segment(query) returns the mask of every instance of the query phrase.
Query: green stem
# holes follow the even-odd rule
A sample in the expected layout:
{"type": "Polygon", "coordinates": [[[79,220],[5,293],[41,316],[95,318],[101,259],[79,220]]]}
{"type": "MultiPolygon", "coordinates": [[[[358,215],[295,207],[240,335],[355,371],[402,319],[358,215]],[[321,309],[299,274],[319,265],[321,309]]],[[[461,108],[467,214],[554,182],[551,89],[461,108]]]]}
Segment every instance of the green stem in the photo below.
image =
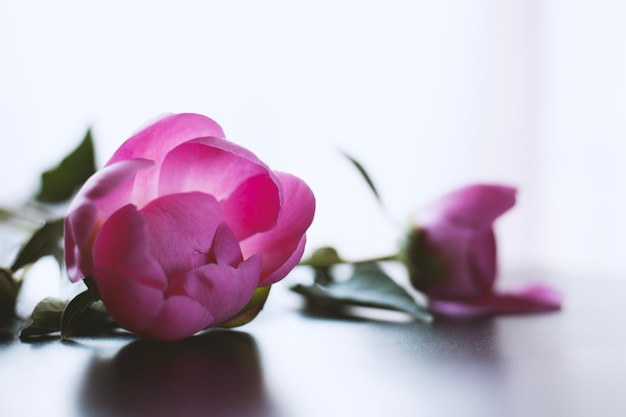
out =
{"type": "Polygon", "coordinates": [[[402,262],[402,258],[399,253],[395,254],[377,257],[356,260],[352,260],[338,259],[328,262],[326,262],[322,265],[315,262],[315,260],[310,259],[304,260],[299,263],[300,266],[321,267],[328,267],[336,265],[347,264],[360,264],[380,262],[390,261],[397,262],[402,262]]]}
{"type": "Polygon", "coordinates": [[[45,219],[41,217],[37,218],[24,214],[24,212],[12,209],[4,208],[0,208],[0,221],[7,222],[17,227],[23,227],[29,230],[31,229],[35,229],[42,226],[45,221],[45,219]]]}
{"type": "Polygon", "coordinates": [[[343,263],[359,264],[370,263],[378,262],[393,261],[401,261],[399,254],[392,254],[394,255],[390,255],[372,258],[354,261],[344,261],[343,263]]]}

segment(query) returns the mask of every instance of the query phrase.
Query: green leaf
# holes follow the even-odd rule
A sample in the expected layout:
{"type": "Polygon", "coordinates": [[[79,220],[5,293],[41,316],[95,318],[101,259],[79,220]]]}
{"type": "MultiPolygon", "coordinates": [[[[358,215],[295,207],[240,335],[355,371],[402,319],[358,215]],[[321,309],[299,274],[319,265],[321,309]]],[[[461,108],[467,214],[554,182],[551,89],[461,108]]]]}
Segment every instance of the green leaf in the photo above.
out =
{"type": "Polygon", "coordinates": [[[309,257],[301,261],[299,265],[313,266],[311,267],[319,268],[328,267],[336,264],[345,262],[339,255],[337,251],[332,247],[320,247],[313,252],[309,257]]]}
{"type": "Polygon", "coordinates": [[[35,262],[44,256],[53,255],[61,264],[63,256],[63,250],[60,242],[63,235],[63,225],[64,219],[59,219],[46,222],[41,228],[36,231],[28,242],[22,247],[10,269],[16,271],[27,265],[35,262]]]}
{"type": "Polygon", "coordinates": [[[428,323],[432,321],[432,316],[414,300],[412,296],[379,268],[375,263],[355,264],[352,277],[346,281],[340,282],[335,281],[328,285],[314,284],[310,286],[296,285],[290,289],[306,297],[307,300],[316,305],[333,308],[349,306],[355,306],[370,307],[403,312],[408,314],[417,319],[428,323]]]}
{"type": "Polygon", "coordinates": [[[238,327],[248,323],[254,319],[262,309],[266,301],[270,291],[271,286],[264,287],[260,287],[256,289],[251,299],[243,309],[234,317],[219,325],[219,327],[228,328],[238,327]]]}
{"type": "Polygon", "coordinates": [[[35,308],[27,325],[22,330],[19,337],[23,340],[36,336],[44,335],[60,331],[61,317],[68,302],[49,297],[39,302],[35,308]]]}
{"type": "Polygon", "coordinates": [[[62,314],[60,325],[61,336],[64,340],[70,337],[75,332],[75,323],[79,317],[89,309],[93,303],[99,300],[98,292],[91,287],[74,297],[67,305],[62,314]]]}
{"type": "Polygon", "coordinates": [[[96,170],[95,163],[94,149],[91,132],[88,129],[83,140],[78,147],[73,150],[69,155],[64,158],[58,166],[43,173],[41,177],[41,188],[35,199],[39,201],[47,203],[56,203],[63,202],[71,198],[77,190],[96,170]]]}
{"type": "Polygon", "coordinates": [[[378,203],[382,205],[382,200],[379,193],[372,180],[370,176],[365,169],[362,164],[353,157],[344,151],[340,151],[344,157],[345,157],[354,165],[366,182],[369,187],[373,193],[378,203]]]}
{"type": "Polygon", "coordinates": [[[11,271],[5,268],[0,268],[0,317],[15,317],[15,306],[19,288],[18,284],[14,279],[11,271]]]}
{"type": "MultiPolygon", "coordinates": [[[[21,331],[20,337],[23,341],[34,340],[42,336],[49,335],[60,332],[63,315],[69,304],[67,301],[51,298],[46,298],[39,303],[35,308],[28,323],[21,331]]],[[[97,301],[92,304],[81,314],[75,317],[72,324],[73,335],[91,335],[110,330],[118,326],[106,311],[102,302],[97,301]]]]}

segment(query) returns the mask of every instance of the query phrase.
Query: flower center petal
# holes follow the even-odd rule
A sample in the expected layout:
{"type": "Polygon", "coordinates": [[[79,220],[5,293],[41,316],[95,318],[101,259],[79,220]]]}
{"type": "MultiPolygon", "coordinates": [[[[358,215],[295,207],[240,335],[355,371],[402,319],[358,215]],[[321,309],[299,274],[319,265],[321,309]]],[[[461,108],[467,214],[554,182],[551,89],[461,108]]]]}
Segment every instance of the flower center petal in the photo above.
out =
{"type": "Polygon", "coordinates": [[[188,271],[210,262],[209,257],[218,229],[224,220],[220,205],[213,196],[198,192],[172,194],[155,199],[141,210],[146,219],[151,252],[154,258],[158,260],[166,274],[170,277],[182,272],[188,271]]]}

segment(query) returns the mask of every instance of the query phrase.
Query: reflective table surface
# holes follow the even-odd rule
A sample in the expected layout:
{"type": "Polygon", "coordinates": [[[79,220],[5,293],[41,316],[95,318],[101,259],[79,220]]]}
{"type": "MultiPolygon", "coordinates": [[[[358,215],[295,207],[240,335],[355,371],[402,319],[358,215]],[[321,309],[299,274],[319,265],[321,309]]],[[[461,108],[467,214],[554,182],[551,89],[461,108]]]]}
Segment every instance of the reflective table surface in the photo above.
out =
{"type": "Polygon", "coordinates": [[[12,328],[16,323],[3,323],[0,339],[0,416],[84,416],[282,416],[286,417],[353,416],[626,416],[626,333],[624,324],[626,315],[626,278],[587,278],[557,280],[566,297],[563,310],[557,313],[502,317],[470,321],[438,319],[430,326],[393,316],[375,320],[320,317],[301,308],[301,300],[281,283],[274,288],[265,309],[255,321],[237,330],[212,330],[182,342],[164,343],[141,340],[123,332],[106,338],[80,338],[66,343],[55,339],[29,343],[20,342],[12,328]]]}

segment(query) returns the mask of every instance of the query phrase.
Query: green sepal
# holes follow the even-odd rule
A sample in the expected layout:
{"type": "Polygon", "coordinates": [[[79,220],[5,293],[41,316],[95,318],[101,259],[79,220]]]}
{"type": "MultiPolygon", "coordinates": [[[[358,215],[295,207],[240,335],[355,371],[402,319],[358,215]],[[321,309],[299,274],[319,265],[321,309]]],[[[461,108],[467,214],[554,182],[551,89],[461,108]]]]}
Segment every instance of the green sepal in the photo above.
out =
{"type": "Polygon", "coordinates": [[[309,286],[299,284],[291,288],[295,292],[302,295],[314,305],[333,311],[343,307],[352,306],[369,307],[404,312],[421,321],[430,323],[433,319],[426,309],[418,304],[415,299],[374,263],[367,263],[355,264],[352,276],[347,281],[335,281],[327,285],[314,284],[309,286]]]}
{"type": "MultiPolygon", "coordinates": [[[[74,332],[75,323],[80,316],[91,307],[92,304],[100,299],[97,291],[93,285],[88,284],[88,288],[84,291],[73,298],[67,305],[63,312],[60,324],[61,338],[64,340],[70,337],[74,332]]],[[[88,277],[84,279],[87,280],[92,279],[88,277]]]]}
{"type": "Polygon", "coordinates": [[[35,232],[27,243],[22,247],[10,269],[16,271],[25,266],[34,263],[44,256],[53,255],[60,265],[63,260],[63,249],[61,245],[61,241],[63,234],[63,230],[64,218],[54,220],[48,221],[39,229],[35,232]]]}
{"type": "Polygon", "coordinates": [[[426,234],[422,229],[412,227],[407,235],[404,247],[403,255],[404,261],[407,267],[412,285],[419,290],[431,283],[445,280],[447,276],[447,269],[444,261],[427,243],[426,234]]]}
{"type": "Polygon", "coordinates": [[[43,173],[41,177],[41,187],[39,192],[35,197],[38,201],[46,203],[57,203],[66,201],[72,197],[79,187],[83,185],[88,178],[96,171],[94,149],[92,138],[91,131],[87,130],[83,140],[71,153],[64,158],[58,166],[43,173]]]}
{"type": "Polygon", "coordinates": [[[265,287],[260,287],[256,289],[252,297],[245,307],[236,315],[234,317],[219,325],[219,327],[226,328],[232,328],[241,326],[253,320],[259,313],[262,309],[268,297],[271,286],[267,286],[265,287]]]}

